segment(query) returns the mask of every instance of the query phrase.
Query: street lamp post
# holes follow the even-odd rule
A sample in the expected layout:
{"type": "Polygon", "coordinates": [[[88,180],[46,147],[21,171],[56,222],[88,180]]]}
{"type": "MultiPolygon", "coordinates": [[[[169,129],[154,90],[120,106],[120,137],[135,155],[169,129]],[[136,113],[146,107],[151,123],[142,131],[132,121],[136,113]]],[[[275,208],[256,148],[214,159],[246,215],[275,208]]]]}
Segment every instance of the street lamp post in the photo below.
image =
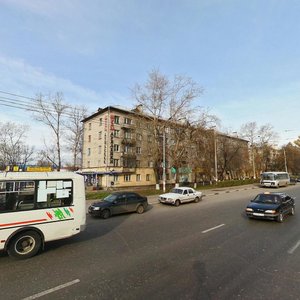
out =
{"type": "Polygon", "coordinates": [[[255,163],[254,148],[254,144],[252,143],[251,147],[252,145],[252,159],[253,173],[253,178],[256,179],[256,176],[255,163]]]}
{"type": "Polygon", "coordinates": [[[288,172],[287,165],[286,152],[284,147],[283,149],[284,157],[285,167],[285,171],[288,172]]]}
{"type": "Polygon", "coordinates": [[[218,177],[217,162],[217,147],[216,132],[215,125],[213,128],[212,126],[214,133],[214,156],[215,172],[215,179],[217,183],[218,181],[218,177]]]}
{"type": "Polygon", "coordinates": [[[163,137],[163,192],[167,191],[166,190],[166,135],[165,130],[164,128],[163,137]]]}

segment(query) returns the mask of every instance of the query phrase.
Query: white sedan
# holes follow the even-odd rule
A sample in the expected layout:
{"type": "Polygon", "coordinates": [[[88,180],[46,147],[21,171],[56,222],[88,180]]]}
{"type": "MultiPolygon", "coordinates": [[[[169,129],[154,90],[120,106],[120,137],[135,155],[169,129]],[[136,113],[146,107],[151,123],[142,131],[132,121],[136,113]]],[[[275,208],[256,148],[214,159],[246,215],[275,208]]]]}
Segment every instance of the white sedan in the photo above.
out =
{"type": "Polygon", "coordinates": [[[178,206],[182,203],[188,202],[192,202],[193,201],[197,203],[198,202],[202,199],[202,192],[197,191],[192,188],[188,187],[176,187],[178,188],[174,188],[168,193],[167,193],[160,195],[158,199],[160,203],[164,203],[171,204],[178,206]]]}

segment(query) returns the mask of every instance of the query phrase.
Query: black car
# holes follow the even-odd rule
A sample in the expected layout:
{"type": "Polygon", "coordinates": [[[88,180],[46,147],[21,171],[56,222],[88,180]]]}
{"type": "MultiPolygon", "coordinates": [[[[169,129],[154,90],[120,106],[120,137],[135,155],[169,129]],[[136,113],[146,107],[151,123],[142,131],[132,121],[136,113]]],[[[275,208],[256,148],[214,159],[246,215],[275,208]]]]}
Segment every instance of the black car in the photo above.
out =
{"type": "Polygon", "coordinates": [[[148,203],[147,197],[144,197],[136,193],[132,192],[115,192],[104,198],[102,201],[93,203],[88,209],[89,214],[92,216],[102,217],[102,218],[106,219],[113,215],[131,212],[136,212],[141,214],[147,209],[148,203]]]}
{"type": "Polygon", "coordinates": [[[295,202],[293,198],[285,193],[274,193],[264,192],[266,193],[261,193],[256,196],[247,206],[246,211],[247,216],[250,218],[268,219],[275,220],[279,222],[283,222],[284,217],[287,215],[295,215],[295,202]]]}

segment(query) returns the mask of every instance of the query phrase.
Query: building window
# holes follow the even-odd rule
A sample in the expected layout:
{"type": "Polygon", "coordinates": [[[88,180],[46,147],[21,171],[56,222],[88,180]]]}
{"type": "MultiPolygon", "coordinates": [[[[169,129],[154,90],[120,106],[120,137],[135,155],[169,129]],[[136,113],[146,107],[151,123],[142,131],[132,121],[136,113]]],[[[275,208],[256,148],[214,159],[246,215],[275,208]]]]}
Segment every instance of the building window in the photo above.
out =
{"type": "Polygon", "coordinates": [[[98,139],[101,140],[102,138],[102,132],[101,130],[98,134],[98,139]]]}
{"type": "Polygon", "coordinates": [[[139,182],[141,181],[141,174],[136,174],[136,181],[139,182]]]}
{"type": "Polygon", "coordinates": [[[118,182],[119,180],[119,176],[118,175],[114,175],[113,180],[114,182],[118,182]]]}
{"type": "Polygon", "coordinates": [[[114,144],[114,152],[119,152],[119,145],[118,144],[114,144]]]}
{"type": "Polygon", "coordinates": [[[148,161],[148,167],[153,168],[153,162],[152,161],[148,161]]]}
{"type": "Polygon", "coordinates": [[[119,165],[119,159],[114,159],[113,161],[113,165],[114,167],[118,167],[119,165]]]}
{"type": "Polygon", "coordinates": [[[118,130],[114,130],[114,137],[119,137],[120,135],[120,131],[118,130]]]}
{"type": "Polygon", "coordinates": [[[120,117],[118,116],[114,116],[114,124],[120,124],[120,117]]]}
{"type": "Polygon", "coordinates": [[[131,132],[129,131],[125,131],[125,138],[130,139],[131,139],[131,132]]]}
{"type": "Polygon", "coordinates": [[[142,134],[137,134],[136,137],[138,141],[142,141],[142,134]]]}
{"type": "Polygon", "coordinates": [[[150,174],[146,174],[146,181],[150,181],[151,175],[150,174]]]}
{"type": "Polygon", "coordinates": [[[138,167],[139,169],[140,165],[140,161],[138,160],[136,160],[136,167],[138,167]]]}
{"type": "Polygon", "coordinates": [[[129,145],[125,145],[124,148],[124,153],[130,153],[130,146],[129,145]]]}
{"type": "Polygon", "coordinates": [[[88,125],[88,129],[91,130],[92,124],[93,123],[89,123],[88,125]]]}
{"type": "Polygon", "coordinates": [[[137,154],[141,154],[141,147],[136,147],[136,152],[137,154]]]}
{"type": "Polygon", "coordinates": [[[102,145],[98,146],[98,154],[101,154],[102,150],[102,146],[100,146],[102,145]]]}
{"type": "Polygon", "coordinates": [[[88,148],[87,151],[87,155],[90,156],[91,154],[91,148],[88,148]]]}
{"type": "Polygon", "coordinates": [[[124,123],[130,125],[132,124],[132,119],[126,118],[124,118],[124,123]]]}
{"type": "Polygon", "coordinates": [[[87,164],[88,168],[90,168],[90,161],[88,161],[87,164]]]}
{"type": "Polygon", "coordinates": [[[152,141],[152,136],[150,135],[147,136],[148,143],[151,143],[152,141]]]}
{"type": "Polygon", "coordinates": [[[124,175],[124,181],[126,182],[130,182],[131,180],[131,175],[127,174],[128,175],[124,175]]]}
{"type": "Polygon", "coordinates": [[[91,142],[91,135],[88,135],[88,142],[91,142]]]}
{"type": "Polygon", "coordinates": [[[99,121],[99,126],[102,126],[103,122],[102,118],[100,118],[99,121]]]}

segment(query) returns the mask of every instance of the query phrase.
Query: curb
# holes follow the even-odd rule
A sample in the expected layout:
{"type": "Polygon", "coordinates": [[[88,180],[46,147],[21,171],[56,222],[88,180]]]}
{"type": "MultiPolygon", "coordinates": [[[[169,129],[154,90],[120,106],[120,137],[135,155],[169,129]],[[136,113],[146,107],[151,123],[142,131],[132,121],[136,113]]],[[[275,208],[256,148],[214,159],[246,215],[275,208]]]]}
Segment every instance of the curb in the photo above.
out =
{"type": "MultiPolygon", "coordinates": [[[[254,186],[250,186],[252,187],[248,187],[244,188],[245,187],[238,188],[234,188],[228,189],[224,188],[224,190],[216,191],[212,193],[207,194],[203,194],[202,198],[206,197],[223,194],[227,193],[231,193],[240,191],[245,190],[257,189],[260,187],[254,186]]],[[[148,196],[148,204],[151,205],[156,205],[161,203],[158,200],[158,195],[150,195],[152,196],[148,196]],[[157,198],[154,200],[154,199],[149,201],[149,197],[157,198]]],[[[96,200],[86,200],[86,207],[87,207],[94,202],[98,201],[96,200]]]]}
{"type": "MultiPolygon", "coordinates": [[[[254,187],[242,188],[236,189],[232,189],[221,191],[216,192],[208,194],[203,194],[203,198],[205,197],[217,195],[228,193],[236,192],[244,190],[258,189],[260,187],[252,186],[254,187]]],[[[160,204],[157,200],[156,202],[147,202],[151,205],[155,205],[160,204]]]]}

